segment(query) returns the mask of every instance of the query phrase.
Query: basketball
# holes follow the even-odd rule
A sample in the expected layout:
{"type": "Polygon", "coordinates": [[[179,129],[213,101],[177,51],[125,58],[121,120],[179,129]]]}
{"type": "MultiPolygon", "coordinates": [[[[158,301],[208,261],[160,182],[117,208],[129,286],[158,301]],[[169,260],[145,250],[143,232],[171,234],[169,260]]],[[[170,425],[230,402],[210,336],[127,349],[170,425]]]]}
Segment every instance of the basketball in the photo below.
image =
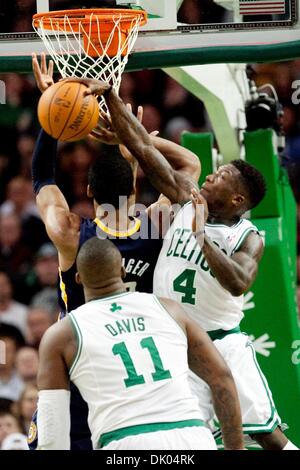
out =
{"type": "Polygon", "coordinates": [[[38,118],[41,125],[46,132],[54,138],[63,141],[72,141],[79,140],[87,136],[90,132],[97,124],[99,116],[99,111],[97,99],[94,95],[90,95],[84,96],[84,92],[87,88],[84,84],[77,82],[63,82],[58,82],[47,89],[42,95],[38,104],[38,118]]]}

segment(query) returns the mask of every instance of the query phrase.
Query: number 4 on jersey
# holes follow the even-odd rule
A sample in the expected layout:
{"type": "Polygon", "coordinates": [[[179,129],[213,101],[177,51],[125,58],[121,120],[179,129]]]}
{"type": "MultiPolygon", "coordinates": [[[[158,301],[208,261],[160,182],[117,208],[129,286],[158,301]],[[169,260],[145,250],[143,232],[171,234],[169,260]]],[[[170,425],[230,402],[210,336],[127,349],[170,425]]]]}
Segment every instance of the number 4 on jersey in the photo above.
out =
{"type": "Polygon", "coordinates": [[[196,289],[194,286],[195,277],[196,271],[192,269],[185,269],[173,282],[173,288],[175,292],[183,293],[181,300],[182,303],[187,303],[195,305],[195,299],[196,289]]]}

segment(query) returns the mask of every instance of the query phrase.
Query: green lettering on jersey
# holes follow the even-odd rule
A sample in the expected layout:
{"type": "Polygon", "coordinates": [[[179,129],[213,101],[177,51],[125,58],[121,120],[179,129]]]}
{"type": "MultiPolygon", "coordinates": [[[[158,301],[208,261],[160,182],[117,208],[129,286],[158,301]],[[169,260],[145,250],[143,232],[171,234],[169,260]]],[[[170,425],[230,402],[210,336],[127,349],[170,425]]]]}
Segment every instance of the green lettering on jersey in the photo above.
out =
{"type": "Polygon", "coordinates": [[[118,331],[116,331],[112,325],[108,324],[106,325],[105,326],[105,327],[109,332],[112,336],[114,336],[118,335],[118,331]]]}
{"type": "Polygon", "coordinates": [[[114,355],[120,355],[127,372],[128,377],[124,381],[126,388],[137,385],[145,383],[143,375],[138,375],[130,355],[126,346],[124,342],[114,344],[112,351],[114,355]]]}
{"type": "Polygon", "coordinates": [[[117,321],[115,323],[118,329],[119,334],[125,333],[127,332],[126,330],[126,326],[124,329],[124,326],[122,326],[121,322],[117,321]]]}
{"type": "Polygon", "coordinates": [[[184,231],[181,231],[180,236],[178,238],[177,243],[174,250],[173,255],[175,257],[179,257],[180,255],[180,254],[177,250],[181,244],[183,244],[182,236],[183,232],[184,231]]]}
{"type": "Polygon", "coordinates": [[[194,282],[195,278],[196,270],[192,269],[185,269],[173,282],[173,287],[174,291],[178,292],[183,294],[181,301],[183,303],[187,303],[195,305],[195,299],[196,289],[194,286],[194,282]]]}
{"type": "Polygon", "coordinates": [[[185,251],[193,235],[191,231],[192,230],[184,229],[183,230],[183,234],[184,236],[184,232],[190,232],[190,234],[187,239],[184,245],[181,253],[181,257],[184,259],[187,259],[187,256],[185,255],[185,251]]]}
{"type": "Polygon", "coordinates": [[[145,331],[145,323],[144,323],[145,321],[143,317],[139,317],[137,318],[138,330],[141,331],[145,331]]]}
{"type": "Polygon", "coordinates": [[[133,318],[135,317],[131,318],[127,318],[115,321],[114,325],[109,324],[105,325],[105,327],[109,332],[112,336],[116,336],[119,334],[128,333],[132,333],[138,331],[144,331],[145,329],[145,320],[143,317],[133,318]]]}
{"type": "MultiPolygon", "coordinates": [[[[132,359],[127,348],[125,343],[121,342],[114,345],[112,351],[114,355],[120,355],[122,361],[124,365],[126,370],[127,376],[124,381],[126,388],[137,385],[144,384],[145,380],[143,375],[138,375],[132,359]]],[[[140,342],[141,347],[148,350],[150,354],[153,364],[155,371],[152,375],[153,381],[157,381],[164,380],[172,378],[171,374],[169,370],[165,370],[158,350],[154,341],[152,337],[146,337],[148,338],[143,338],[140,342]]]]}
{"type": "Polygon", "coordinates": [[[166,257],[167,255],[167,257],[172,255],[173,253],[173,247],[172,249],[173,242],[175,237],[178,232],[180,233],[181,229],[179,228],[177,228],[174,232],[170,243],[168,251],[166,257]]]}
{"type": "Polygon", "coordinates": [[[153,379],[153,381],[158,381],[167,379],[171,378],[171,374],[169,370],[165,370],[163,366],[161,358],[157,348],[152,337],[148,337],[143,339],[140,344],[141,344],[142,348],[147,348],[151,356],[155,370],[155,372],[151,374],[153,379]]]}

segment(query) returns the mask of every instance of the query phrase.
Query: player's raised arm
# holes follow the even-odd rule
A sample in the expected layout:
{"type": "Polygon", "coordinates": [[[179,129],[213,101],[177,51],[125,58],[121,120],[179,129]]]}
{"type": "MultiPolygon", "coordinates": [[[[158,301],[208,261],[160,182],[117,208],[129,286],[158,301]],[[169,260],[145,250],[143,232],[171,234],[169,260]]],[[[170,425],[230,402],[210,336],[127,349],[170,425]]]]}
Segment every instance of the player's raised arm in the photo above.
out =
{"type": "Polygon", "coordinates": [[[116,132],[120,139],[126,146],[138,161],[143,170],[155,188],[169,198],[173,202],[186,202],[189,198],[189,193],[192,188],[196,186],[195,181],[188,174],[173,169],[169,162],[165,159],[162,153],[156,148],[146,130],[131,113],[129,113],[124,103],[117,95],[113,89],[105,92],[104,96],[111,115],[113,125],[116,132]]]}
{"type": "Polygon", "coordinates": [[[152,184],[158,191],[168,197],[171,202],[184,202],[189,200],[191,189],[198,186],[193,178],[185,172],[174,170],[170,164],[164,157],[160,151],[154,146],[150,136],[142,125],[134,115],[130,113],[126,106],[109,84],[93,79],[78,79],[70,78],[69,81],[79,81],[85,84],[89,87],[85,94],[93,93],[100,96],[101,95],[105,98],[107,106],[109,110],[115,132],[120,140],[138,161],[140,165],[152,184]]]}
{"type": "Polygon", "coordinates": [[[190,369],[208,384],[211,390],[216,414],[219,420],[222,432],[224,445],[226,450],[240,450],[244,448],[242,426],[242,421],[239,400],[235,384],[230,370],[207,334],[192,320],[187,316],[182,308],[177,302],[164,298],[160,298],[161,302],[186,333],[188,344],[188,360],[190,369]]]}
{"type": "MultiPolygon", "coordinates": [[[[44,223],[49,237],[57,248],[60,256],[67,260],[69,256],[70,259],[76,255],[78,241],[79,217],[70,212],[66,199],[58,187],[55,182],[55,175],[57,148],[57,141],[50,136],[43,130],[41,130],[36,143],[32,161],[32,176],[33,188],[36,195],[36,200],[39,212],[44,223]]],[[[41,57],[41,64],[39,65],[36,55],[32,55],[32,65],[37,85],[42,93],[53,84],[53,64],[51,60],[47,68],[45,53],[41,57]]]]}
{"type": "Polygon", "coordinates": [[[76,346],[69,320],[67,318],[50,327],[45,334],[41,342],[39,350],[39,366],[37,382],[39,393],[37,419],[38,431],[38,450],[70,450],[70,400],[68,366],[67,361],[72,357],[76,350],[76,346]]]}
{"type": "Polygon", "coordinates": [[[41,130],[35,146],[32,162],[32,176],[33,188],[36,195],[37,206],[41,217],[44,223],[49,237],[55,245],[58,250],[60,257],[71,258],[76,255],[78,240],[78,235],[80,220],[78,216],[70,212],[66,199],[58,187],[55,182],[55,171],[56,161],[57,141],[51,137],[43,130],[41,130]]]}

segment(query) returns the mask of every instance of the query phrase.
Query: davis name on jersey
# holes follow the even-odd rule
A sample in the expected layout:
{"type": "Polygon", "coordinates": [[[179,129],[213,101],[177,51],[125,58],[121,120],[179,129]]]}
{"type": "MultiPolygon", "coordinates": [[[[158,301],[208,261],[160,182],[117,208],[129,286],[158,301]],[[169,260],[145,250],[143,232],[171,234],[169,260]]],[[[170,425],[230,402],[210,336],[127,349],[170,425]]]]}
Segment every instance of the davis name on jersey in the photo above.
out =
{"type": "Polygon", "coordinates": [[[70,378],[80,391],[81,395],[89,405],[89,415],[88,420],[91,431],[94,448],[98,448],[104,435],[111,432],[133,426],[157,423],[167,423],[188,420],[204,420],[198,405],[198,400],[192,393],[188,382],[187,339],[183,331],[163,307],[154,295],[134,292],[128,292],[88,302],[69,314],[78,338],[78,350],[70,371],[70,378]]]}
{"type": "MultiPolygon", "coordinates": [[[[229,330],[238,326],[243,316],[243,296],[235,297],[221,286],[210,269],[200,248],[192,232],[192,222],[194,214],[194,209],[190,201],[178,213],[165,238],[161,252],[154,273],[154,293],[159,296],[170,298],[182,303],[184,308],[201,327],[208,331],[219,329],[229,330]]],[[[241,218],[235,225],[230,226],[206,223],[205,231],[209,238],[225,253],[229,256],[238,250],[250,232],[258,232],[257,228],[249,221],[241,218]]]]}

